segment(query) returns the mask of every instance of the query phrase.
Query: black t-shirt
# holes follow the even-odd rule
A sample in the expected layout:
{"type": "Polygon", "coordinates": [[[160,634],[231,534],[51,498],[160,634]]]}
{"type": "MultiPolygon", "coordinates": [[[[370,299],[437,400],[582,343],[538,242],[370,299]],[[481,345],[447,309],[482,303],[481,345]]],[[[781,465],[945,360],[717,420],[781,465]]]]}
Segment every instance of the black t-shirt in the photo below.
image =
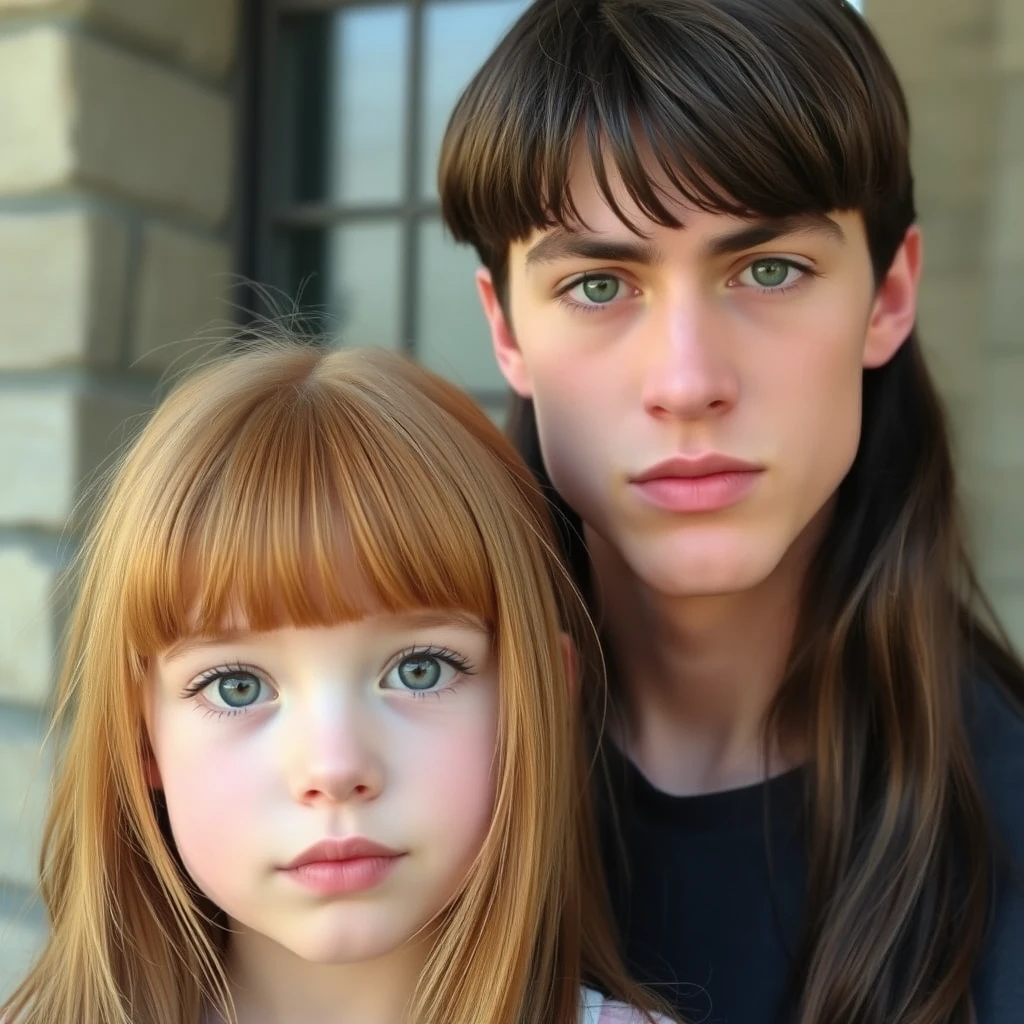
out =
{"type": "MultiPolygon", "coordinates": [[[[801,811],[803,770],[790,771],[765,783],[727,792],[689,797],[672,797],[654,788],[628,760],[612,749],[606,756],[618,822],[607,816],[603,837],[609,885],[630,968],[636,977],[663,995],[694,1024],[785,1024],[793,1019],[795,1000],[789,984],[801,937],[807,870],[801,811]]],[[[1024,1024],[1024,718],[994,686],[978,685],[968,700],[968,724],[989,809],[1007,857],[1000,863],[987,951],[976,977],[975,993],[978,1024],[1024,1024]]]]}

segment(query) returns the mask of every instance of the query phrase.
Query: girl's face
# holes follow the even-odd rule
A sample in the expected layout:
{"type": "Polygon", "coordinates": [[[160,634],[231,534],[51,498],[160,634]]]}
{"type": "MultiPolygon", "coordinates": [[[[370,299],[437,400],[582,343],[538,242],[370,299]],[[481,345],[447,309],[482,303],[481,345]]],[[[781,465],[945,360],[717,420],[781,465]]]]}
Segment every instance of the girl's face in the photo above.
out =
{"type": "Polygon", "coordinates": [[[221,636],[187,638],[156,657],[147,708],[155,784],[163,789],[176,848],[195,883],[229,918],[236,942],[261,935],[306,961],[342,964],[376,958],[397,949],[451,903],[482,844],[492,817],[499,700],[497,667],[489,633],[476,619],[450,612],[375,615],[332,627],[249,632],[243,627],[221,636]]]}

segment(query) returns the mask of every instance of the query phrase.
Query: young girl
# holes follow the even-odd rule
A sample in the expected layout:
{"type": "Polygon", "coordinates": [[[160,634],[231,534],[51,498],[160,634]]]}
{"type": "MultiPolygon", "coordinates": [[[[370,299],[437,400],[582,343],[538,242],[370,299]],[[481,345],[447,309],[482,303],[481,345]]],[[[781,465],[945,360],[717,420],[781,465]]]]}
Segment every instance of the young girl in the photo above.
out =
{"type": "Polygon", "coordinates": [[[52,928],[40,961],[0,1013],[9,1024],[399,1024],[563,1024],[656,1021],[651,1002],[624,978],[606,927],[591,858],[570,636],[583,645],[575,595],[558,566],[542,500],[511,446],[468,398],[435,376],[386,353],[279,345],[240,355],[197,373],[163,403],[119,468],[87,546],[57,707],[68,728],[44,841],[41,885],[52,928]],[[634,1008],[581,987],[584,979],[634,1008]]]}

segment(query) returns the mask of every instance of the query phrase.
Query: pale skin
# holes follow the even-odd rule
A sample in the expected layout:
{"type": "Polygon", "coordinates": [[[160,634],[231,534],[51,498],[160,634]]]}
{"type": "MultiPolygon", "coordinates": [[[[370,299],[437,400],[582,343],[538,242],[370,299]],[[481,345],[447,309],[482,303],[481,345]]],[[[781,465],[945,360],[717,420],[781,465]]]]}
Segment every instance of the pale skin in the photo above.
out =
{"type": "MultiPolygon", "coordinates": [[[[507,304],[503,307],[486,270],[478,271],[478,286],[500,368],[515,393],[533,400],[545,463],[554,484],[584,521],[604,628],[628,704],[629,733],[616,739],[657,787],[675,795],[705,793],[751,784],[779,772],[803,761],[801,742],[786,736],[764,751],[762,724],[781,682],[806,569],[830,514],[833,495],[856,454],[860,428],[862,371],[889,361],[914,327],[922,245],[917,228],[909,230],[884,280],[874,282],[862,217],[848,210],[772,223],[703,212],[669,200],[682,229],[654,224],[632,203],[614,169],[608,169],[617,201],[640,234],[630,232],[601,196],[587,161],[577,158],[569,185],[582,223],[540,230],[509,247],[507,304]],[[684,513],[654,506],[637,485],[637,477],[668,458],[736,458],[753,467],[751,487],[727,507],[684,513]]],[[[671,191],[657,167],[651,175],[671,191]]]]}
{"type": "Polygon", "coordinates": [[[490,634],[471,617],[427,612],[403,615],[382,614],[325,628],[247,632],[243,621],[219,638],[192,638],[155,658],[147,717],[152,750],[151,780],[165,795],[176,846],[193,880],[228,916],[231,930],[226,963],[240,1024],[394,1024],[402,1020],[431,947],[431,926],[462,885],[488,832],[493,808],[493,762],[498,726],[498,681],[490,634]],[[381,879],[358,891],[312,891],[287,866],[316,842],[356,836],[383,844],[398,855],[381,879]]]}

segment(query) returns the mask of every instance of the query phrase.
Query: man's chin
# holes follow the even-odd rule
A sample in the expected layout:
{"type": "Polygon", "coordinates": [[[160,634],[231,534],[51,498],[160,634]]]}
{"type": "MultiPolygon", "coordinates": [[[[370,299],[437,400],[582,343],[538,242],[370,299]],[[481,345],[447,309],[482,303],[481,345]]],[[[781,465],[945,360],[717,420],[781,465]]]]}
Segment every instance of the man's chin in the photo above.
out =
{"type": "Polygon", "coordinates": [[[629,559],[633,573],[650,591],[666,598],[681,600],[685,599],[718,598],[748,593],[764,585],[777,569],[781,558],[766,557],[765,551],[753,552],[733,549],[717,550],[711,545],[702,550],[691,550],[688,544],[686,550],[671,549],[645,552],[642,557],[629,559]]]}

